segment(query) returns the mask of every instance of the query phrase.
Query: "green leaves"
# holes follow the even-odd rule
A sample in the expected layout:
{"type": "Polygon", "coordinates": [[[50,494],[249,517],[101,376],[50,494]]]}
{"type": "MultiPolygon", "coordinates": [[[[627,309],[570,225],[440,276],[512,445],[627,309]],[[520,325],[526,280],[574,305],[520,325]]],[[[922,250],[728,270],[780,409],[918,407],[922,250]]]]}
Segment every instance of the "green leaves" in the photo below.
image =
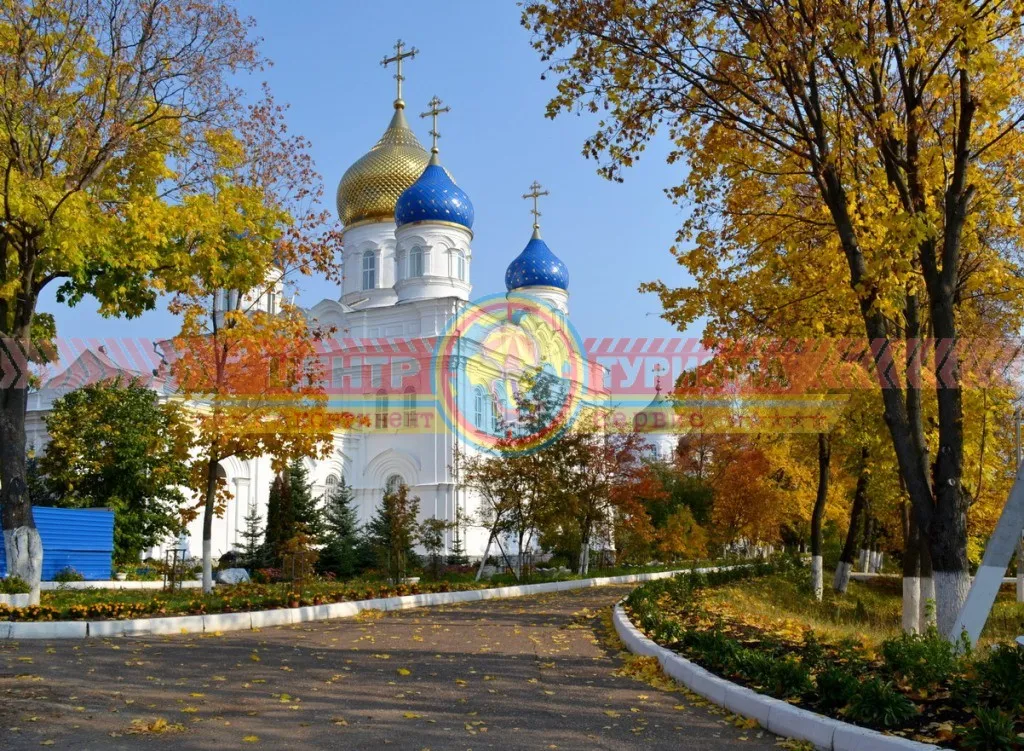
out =
{"type": "MultiPolygon", "coordinates": [[[[118,380],[89,385],[71,392],[56,401],[46,420],[51,440],[39,464],[45,486],[58,505],[66,507],[111,507],[115,514],[115,561],[137,561],[141,551],[154,545],[179,529],[184,497],[179,487],[188,479],[187,457],[193,440],[180,408],[172,404],[161,404],[157,393],[140,380],[118,380]]],[[[82,357],[93,358],[91,352],[82,357]]]]}

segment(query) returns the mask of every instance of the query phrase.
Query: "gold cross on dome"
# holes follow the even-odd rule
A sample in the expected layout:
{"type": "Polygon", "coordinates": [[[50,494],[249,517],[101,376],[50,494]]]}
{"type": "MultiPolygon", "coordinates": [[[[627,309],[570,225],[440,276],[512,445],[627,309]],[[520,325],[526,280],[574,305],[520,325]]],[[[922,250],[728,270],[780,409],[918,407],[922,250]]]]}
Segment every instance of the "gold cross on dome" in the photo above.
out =
{"type": "Polygon", "coordinates": [[[394,62],[396,66],[396,73],[394,77],[397,82],[397,93],[396,102],[402,102],[402,83],[404,80],[402,73],[402,60],[414,58],[419,51],[414,47],[404,52],[404,43],[400,38],[395,45],[396,54],[391,57],[384,57],[380,64],[385,68],[394,62]]]}
{"type": "Polygon", "coordinates": [[[438,140],[440,137],[437,127],[437,120],[439,115],[445,113],[450,112],[450,106],[440,107],[444,103],[435,95],[428,103],[430,110],[420,114],[420,118],[432,117],[432,128],[429,134],[433,137],[431,153],[438,153],[438,140]]]}
{"type": "Polygon", "coordinates": [[[542,190],[542,186],[538,181],[534,181],[530,187],[530,192],[522,196],[523,199],[533,199],[533,208],[531,212],[534,217],[534,229],[540,229],[539,220],[541,213],[538,208],[538,199],[542,196],[546,196],[550,193],[546,190],[542,190]]]}

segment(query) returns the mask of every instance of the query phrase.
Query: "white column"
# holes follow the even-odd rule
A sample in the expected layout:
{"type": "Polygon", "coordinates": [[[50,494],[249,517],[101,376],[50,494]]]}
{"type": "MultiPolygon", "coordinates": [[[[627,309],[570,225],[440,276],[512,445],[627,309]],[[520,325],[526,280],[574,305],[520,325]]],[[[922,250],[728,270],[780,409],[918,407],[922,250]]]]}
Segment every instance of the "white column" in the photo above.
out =
{"type": "Polygon", "coordinates": [[[232,538],[228,543],[228,549],[235,547],[241,547],[241,533],[245,525],[244,519],[247,514],[250,503],[249,495],[250,489],[250,483],[249,478],[243,478],[239,477],[234,479],[235,489],[234,493],[235,503],[235,508],[234,533],[232,538]]]}

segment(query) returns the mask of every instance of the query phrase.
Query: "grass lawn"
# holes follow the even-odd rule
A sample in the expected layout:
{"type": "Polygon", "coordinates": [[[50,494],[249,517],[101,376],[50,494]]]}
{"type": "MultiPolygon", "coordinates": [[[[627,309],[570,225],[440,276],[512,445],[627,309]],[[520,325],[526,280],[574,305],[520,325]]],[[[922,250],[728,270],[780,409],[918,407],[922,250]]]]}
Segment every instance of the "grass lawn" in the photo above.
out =
{"type": "MultiPolygon", "coordinates": [[[[846,595],[837,595],[826,582],[823,601],[817,604],[811,596],[809,585],[803,586],[791,577],[772,576],[765,579],[739,582],[703,592],[704,601],[716,611],[749,619],[754,622],[795,620],[813,628],[816,632],[835,640],[851,637],[863,640],[866,646],[877,647],[882,641],[899,633],[901,628],[902,598],[902,580],[898,578],[877,578],[867,582],[851,581],[846,595]]],[[[982,635],[982,644],[1012,640],[1024,633],[1024,604],[1016,604],[1014,586],[1004,584],[982,635]]]]}

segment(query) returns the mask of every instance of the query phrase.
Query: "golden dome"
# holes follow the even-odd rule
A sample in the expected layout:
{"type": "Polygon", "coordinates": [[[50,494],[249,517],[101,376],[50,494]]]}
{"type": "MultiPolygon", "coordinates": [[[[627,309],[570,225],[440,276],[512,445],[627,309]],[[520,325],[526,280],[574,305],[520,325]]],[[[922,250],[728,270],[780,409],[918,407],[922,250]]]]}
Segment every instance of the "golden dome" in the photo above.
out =
{"type": "Polygon", "coordinates": [[[429,155],[410,129],[403,112],[404,105],[396,101],[396,109],[389,126],[375,146],[348,169],[340,180],[337,191],[337,208],[340,221],[347,226],[363,221],[393,221],[396,204],[400,195],[420,177],[428,163],[429,155]]]}

